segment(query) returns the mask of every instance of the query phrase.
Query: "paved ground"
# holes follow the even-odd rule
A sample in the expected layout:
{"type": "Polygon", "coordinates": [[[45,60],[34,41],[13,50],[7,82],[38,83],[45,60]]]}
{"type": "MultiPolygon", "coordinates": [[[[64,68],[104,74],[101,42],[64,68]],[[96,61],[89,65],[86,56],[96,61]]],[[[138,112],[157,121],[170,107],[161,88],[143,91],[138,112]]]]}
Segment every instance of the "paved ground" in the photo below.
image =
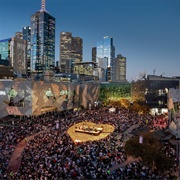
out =
{"type": "Polygon", "coordinates": [[[139,160],[137,159],[139,158],[134,158],[130,156],[129,156],[126,161],[120,164],[114,165],[114,166],[110,168],[110,172],[112,172],[117,169],[121,167],[126,166],[126,165],[139,160]]]}
{"type": "Polygon", "coordinates": [[[130,132],[132,132],[132,131],[137,129],[139,126],[139,124],[136,124],[130,127],[123,133],[124,135],[124,140],[125,142],[130,138],[133,136],[130,132]]]}
{"type": "Polygon", "coordinates": [[[11,159],[7,168],[7,173],[13,172],[14,173],[18,172],[19,168],[20,168],[21,160],[21,154],[26,145],[26,143],[23,139],[15,148],[15,149],[12,155],[11,159]]]}
{"type": "MultiPolygon", "coordinates": [[[[73,141],[74,141],[77,139],[82,140],[80,141],[84,142],[91,140],[93,141],[95,140],[99,140],[106,137],[107,136],[114,131],[114,127],[112,125],[106,124],[99,124],[97,125],[91,122],[85,122],[76,124],[75,125],[70,127],[67,132],[68,132],[73,141]],[[79,133],[75,132],[75,127],[78,127],[82,125],[84,123],[90,127],[95,126],[102,127],[103,125],[103,131],[100,135],[96,136],[92,135],[79,133]]],[[[34,136],[38,134],[38,133],[28,137],[27,138],[26,142],[25,139],[20,142],[16,147],[14,151],[8,166],[7,168],[7,172],[10,173],[10,172],[17,173],[20,167],[21,163],[21,155],[23,150],[26,146],[28,141],[30,141],[34,136]]],[[[134,158],[130,157],[126,161],[119,165],[116,165],[111,168],[111,172],[116,169],[123,166],[127,165],[127,164],[135,161],[138,159],[132,159],[134,158]]],[[[135,129],[140,125],[134,125],[128,129],[127,130],[124,134],[127,134],[127,136],[124,136],[125,140],[127,140],[131,135],[128,133],[134,129],[135,129]]],[[[48,130],[47,128],[46,132],[48,130]]]]}
{"type": "MultiPolygon", "coordinates": [[[[37,133],[31,136],[27,137],[24,139],[16,146],[11,158],[7,168],[7,173],[14,172],[12,173],[17,173],[19,170],[21,164],[22,152],[23,150],[26,146],[28,141],[32,140],[34,136],[35,136],[41,132],[37,133]]],[[[48,130],[47,128],[46,132],[48,130]]]]}
{"type": "Polygon", "coordinates": [[[11,159],[7,168],[7,172],[9,173],[11,172],[15,173],[18,172],[19,169],[21,164],[21,157],[22,159],[21,155],[23,150],[26,146],[27,142],[31,140],[34,136],[33,134],[33,136],[29,136],[26,141],[24,140],[21,141],[16,147],[12,155],[11,159]]]}

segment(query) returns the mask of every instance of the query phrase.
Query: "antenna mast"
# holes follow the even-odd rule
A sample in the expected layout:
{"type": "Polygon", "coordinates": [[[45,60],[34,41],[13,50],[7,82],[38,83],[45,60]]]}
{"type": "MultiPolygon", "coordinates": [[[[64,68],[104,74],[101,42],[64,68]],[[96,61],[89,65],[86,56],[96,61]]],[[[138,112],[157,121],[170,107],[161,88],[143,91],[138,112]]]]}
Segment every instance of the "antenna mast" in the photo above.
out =
{"type": "Polygon", "coordinates": [[[42,0],[41,3],[41,11],[45,11],[45,0],[42,0]]]}

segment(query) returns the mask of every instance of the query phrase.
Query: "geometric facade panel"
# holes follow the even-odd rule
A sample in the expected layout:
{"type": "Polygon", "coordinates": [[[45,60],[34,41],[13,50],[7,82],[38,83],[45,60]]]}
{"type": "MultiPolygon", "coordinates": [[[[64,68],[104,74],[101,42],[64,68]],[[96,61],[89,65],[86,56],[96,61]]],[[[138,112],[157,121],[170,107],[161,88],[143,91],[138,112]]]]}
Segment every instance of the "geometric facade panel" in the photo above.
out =
{"type": "Polygon", "coordinates": [[[61,111],[68,109],[72,109],[81,106],[87,108],[89,104],[94,104],[94,102],[98,100],[100,88],[100,83],[70,83],[66,82],[62,83],[56,82],[34,81],[30,80],[19,81],[21,80],[9,81],[4,80],[0,82],[0,118],[1,118],[10,114],[13,115],[25,115],[27,116],[38,115],[50,110],[55,109],[61,111]]]}

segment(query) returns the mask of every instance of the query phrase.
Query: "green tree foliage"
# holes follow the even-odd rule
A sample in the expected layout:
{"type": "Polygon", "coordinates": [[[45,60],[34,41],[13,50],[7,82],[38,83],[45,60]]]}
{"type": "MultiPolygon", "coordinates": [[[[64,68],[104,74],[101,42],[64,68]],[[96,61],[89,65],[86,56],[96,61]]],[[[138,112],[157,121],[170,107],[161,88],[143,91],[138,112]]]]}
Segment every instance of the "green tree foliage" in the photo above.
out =
{"type": "Polygon", "coordinates": [[[117,100],[121,98],[130,98],[131,94],[131,85],[127,83],[125,84],[121,83],[123,84],[117,83],[118,84],[113,84],[109,83],[111,84],[101,84],[100,88],[100,92],[99,99],[102,101],[107,101],[107,99],[115,99],[117,100]]]}
{"type": "Polygon", "coordinates": [[[166,156],[162,151],[162,144],[151,135],[151,133],[143,133],[143,142],[141,145],[139,142],[139,137],[137,137],[137,136],[130,139],[126,142],[125,148],[125,152],[129,155],[135,158],[140,158],[145,165],[156,169],[160,172],[163,172],[170,169],[174,163],[173,160],[166,156]]]}

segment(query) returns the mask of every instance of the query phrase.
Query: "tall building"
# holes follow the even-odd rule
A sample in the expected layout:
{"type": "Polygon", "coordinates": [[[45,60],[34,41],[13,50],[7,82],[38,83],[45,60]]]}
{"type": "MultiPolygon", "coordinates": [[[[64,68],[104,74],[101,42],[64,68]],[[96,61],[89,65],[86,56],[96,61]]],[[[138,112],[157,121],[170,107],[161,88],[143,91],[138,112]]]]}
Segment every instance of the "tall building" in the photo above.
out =
{"type": "Polygon", "coordinates": [[[97,64],[99,68],[104,68],[106,70],[108,67],[108,58],[106,57],[102,58],[97,58],[97,64]]]}
{"type": "Polygon", "coordinates": [[[74,63],[74,71],[72,71],[76,74],[92,75],[90,76],[92,76],[94,72],[95,66],[96,68],[96,63],[92,62],[76,62],[78,63],[74,63]]]}
{"type": "Polygon", "coordinates": [[[30,62],[31,56],[31,30],[30,26],[25,26],[24,28],[23,26],[22,33],[23,37],[22,35],[23,40],[26,40],[27,44],[27,58],[26,56],[27,62],[27,71],[26,69],[27,73],[27,76],[30,76],[31,72],[30,62]]]}
{"type": "Polygon", "coordinates": [[[92,50],[92,62],[96,62],[96,47],[93,47],[92,50]]]}
{"type": "Polygon", "coordinates": [[[1,56],[0,65],[10,66],[11,65],[10,56],[10,46],[11,38],[6,39],[0,40],[0,52],[1,56]]]}
{"type": "Polygon", "coordinates": [[[83,42],[81,38],[79,37],[72,37],[72,44],[71,53],[71,57],[74,61],[75,62],[82,62],[82,56],[83,42]]]}
{"type": "MultiPolygon", "coordinates": [[[[13,67],[13,69],[14,73],[19,74],[26,74],[26,41],[22,39],[15,37],[11,37],[13,38],[3,39],[5,40],[0,40],[0,52],[1,56],[0,61],[0,65],[9,66],[13,67]]],[[[17,33],[16,34],[17,36],[17,33]]]]}
{"type": "Polygon", "coordinates": [[[119,55],[118,53],[117,58],[115,58],[115,77],[114,81],[126,81],[126,57],[123,57],[120,53],[119,55]]]}
{"type": "Polygon", "coordinates": [[[16,32],[15,35],[16,38],[23,39],[23,33],[21,32],[16,32]]]}
{"type": "Polygon", "coordinates": [[[60,35],[60,71],[63,73],[71,73],[73,69],[73,63],[76,62],[82,62],[83,43],[83,40],[79,37],[72,37],[72,33],[70,32],[61,32],[60,35]]]}
{"type": "Polygon", "coordinates": [[[26,66],[27,62],[26,58],[27,52],[27,47],[26,40],[20,39],[21,38],[12,37],[10,44],[10,54],[11,64],[13,68],[14,73],[18,75],[22,74],[26,74],[26,66]]]}
{"type": "Polygon", "coordinates": [[[59,62],[60,66],[60,71],[64,73],[69,71],[69,67],[67,67],[68,62],[67,64],[67,62],[71,60],[71,50],[72,46],[71,48],[72,40],[72,33],[68,32],[61,32],[60,35],[60,64],[59,62]]]}
{"type": "Polygon", "coordinates": [[[98,42],[97,44],[97,48],[96,61],[98,61],[98,58],[105,58],[105,56],[108,60],[107,66],[106,79],[109,81],[113,81],[114,77],[114,72],[115,64],[114,66],[115,52],[115,48],[113,44],[113,38],[111,37],[105,36],[102,41],[98,42]]]}
{"type": "Polygon", "coordinates": [[[50,71],[54,69],[55,61],[55,18],[49,14],[50,13],[45,10],[45,0],[42,0],[41,8],[42,9],[31,16],[31,71],[34,75],[40,76],[47,71],[50,71]]]}
{"type": "Polygon", "coordinates": [[[7,66],[1,65],[0,68],[0,79],[14,79],[13,67],[9,66],[7,66]]]}
{"type": "Polygon", "coordinates": [[[103,81],[108,81],[108,73],[107,75],[108,67],[108,58],[106,57],[102,58],[97,58],[97,65],[98,67],[99,81],[105,82],[103,81]]]}

